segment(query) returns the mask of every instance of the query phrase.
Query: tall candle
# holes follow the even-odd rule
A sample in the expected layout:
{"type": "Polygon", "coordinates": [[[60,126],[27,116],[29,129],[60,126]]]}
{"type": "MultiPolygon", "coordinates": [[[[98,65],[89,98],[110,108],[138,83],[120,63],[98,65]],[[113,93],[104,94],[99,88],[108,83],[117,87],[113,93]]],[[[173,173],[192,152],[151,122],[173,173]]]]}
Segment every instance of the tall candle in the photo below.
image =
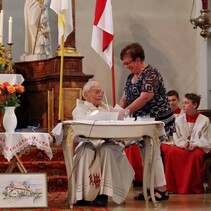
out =
{"type": "Polygon", "coordinates": [[[12,43],[12,17],[10,17],[8,23],[8,43],[12,43]]]}
{"type": "Polygon", "coordinates": [[[208,9],[208,1],[206,0],[202,0],[202,9],[208,9]]]}
{"type": "Polygon", "coordinates": [[[3,44],[3,10],[1,10],[0,17],[0,43],[3,44]]]}

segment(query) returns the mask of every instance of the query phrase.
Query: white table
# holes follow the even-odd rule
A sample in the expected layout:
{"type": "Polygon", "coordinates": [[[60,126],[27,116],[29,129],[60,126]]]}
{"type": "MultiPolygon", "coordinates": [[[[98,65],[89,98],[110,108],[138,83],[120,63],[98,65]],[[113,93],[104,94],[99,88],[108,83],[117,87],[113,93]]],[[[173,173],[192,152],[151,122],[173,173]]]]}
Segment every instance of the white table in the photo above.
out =
{"type": "Polygon", "coordinates": [[[17,84],[15,83],[22,84],[24,80],[24,79],[22,75],[20,74],[0,74],[1,78],[0,76],[0,83],[7,82],[8,82],[12,85],[17,84]]]}
{"type": "Polygon", "coordinates": [[[66,121],[62,122],[63,128],[63,148],[66,167],[67,171],[68,181],[68,199],[71,206],[75,203],[75,176],[72,171],[73,169],[73,143],[75,138],[79,136],[83,136],[88,138],[97,139],[101,138],[102,139],[120,139],[135,138],[145,137],[145,144],[146,150],[144,162],[143,183],[143,191],[146,203],[148,203],[147,192],[147,187],[146,182],[147,178],[147,174],[149,166],[149,158],[151,150],[153,150],[152,155],[152,163],[150,171],[151,171],[150,178],[150,191],[153,203],[156,203],[154,192],[154,169],[158,151],[158,147],[160,146],[159,136],[165,134],[164,123],[159,121],[66,121]]]}
{"type": "Polygon", "coordinates": [[[44,150],[48,157],[51,159],[53,156],[50,144],[53,140],[49,133],[26,132],[15,132],[13,133],[0,133],[0,145],[2,149],[2,153],[7,160],[11,161],[9,166],[6,172],[12,172],[16,165],[17,165],[19,169],[23,174],[23,172],[27,172],[20,158],[24,152],[24,149],[29,146],[35,146],[39,149],[44,150]]]}

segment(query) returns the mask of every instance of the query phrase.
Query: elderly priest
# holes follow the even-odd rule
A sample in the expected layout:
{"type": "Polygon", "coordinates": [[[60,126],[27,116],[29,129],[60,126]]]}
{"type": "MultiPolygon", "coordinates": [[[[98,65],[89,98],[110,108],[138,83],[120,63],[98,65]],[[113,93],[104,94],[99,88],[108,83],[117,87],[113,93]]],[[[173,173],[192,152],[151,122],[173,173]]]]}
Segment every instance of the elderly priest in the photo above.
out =
{"type": "MultiPolygon", "coordinates": [[[[123,202],[127,196],[134,176],[134,172],[123,150],[124,146],[120,143],[114,141],[104,140],[88,140],[84,138],[78,138],[79,143],[75,151],[74,161],[76,180],[76,199],[78,204],[89,204],[91,200],[92,203],[98,206],[107,206],[108,196],[112,197],[113,201],[119,204],[123,202]],[[89,185],[93,183],[93,187],[89,185]]],[[[86,101],[78,100],[76,107],[73,111],[73,116],[74,120],[86,120],[93,114],[97,112],[105,112],[112,111],[112,107],[102,102],[104,94],[100,83],[93,81],[88,81],[83,88],[83,96],[86,101]]]]}

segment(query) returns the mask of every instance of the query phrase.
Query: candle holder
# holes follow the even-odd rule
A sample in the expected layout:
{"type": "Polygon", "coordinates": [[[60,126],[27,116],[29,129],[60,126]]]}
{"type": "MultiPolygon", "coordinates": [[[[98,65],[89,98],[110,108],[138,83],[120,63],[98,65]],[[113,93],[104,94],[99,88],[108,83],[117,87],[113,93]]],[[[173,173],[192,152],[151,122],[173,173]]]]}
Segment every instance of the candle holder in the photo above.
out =
{"type": "Polygon", "coordinates": [[[12,47],[13,43],[7,43],[8,47],[7,51],[8,53],[7,57],[8,63],[8,65],[6,71],[8,74],[14,74],[14,68],[13,70],[14,63],[12,61],[12,47]]]}
{"type": "Polygon", "coordinates": [[[6,49],[4,45],[0,42],[0,72],[1,74],[5,74],[6,68],[7,67],[6,60],[7,60],[6,57],[6,49]]]}

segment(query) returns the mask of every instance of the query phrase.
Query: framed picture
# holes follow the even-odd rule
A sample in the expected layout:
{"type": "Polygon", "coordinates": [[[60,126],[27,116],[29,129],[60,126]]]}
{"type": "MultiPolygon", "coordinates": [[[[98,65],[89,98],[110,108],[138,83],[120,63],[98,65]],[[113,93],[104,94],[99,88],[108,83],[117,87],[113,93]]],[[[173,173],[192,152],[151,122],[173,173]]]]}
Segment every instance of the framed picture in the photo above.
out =
{"type": "Polygon", "coordinates": [[[73,119],[72,114],[73,109],[75,108],[77,99],[82,99],[82,89],[80,88],[63,88],[63,101],[62,112],[63,120],[69,120],[73,119]]]}
{"type": "Polygon", "coordinates": [[[1,173],[0,176],[0,208],[44,208],[48,207],[47,192],[47,177],[46,173],[11,173],[9,174],[5,173],[1,173]]]}

